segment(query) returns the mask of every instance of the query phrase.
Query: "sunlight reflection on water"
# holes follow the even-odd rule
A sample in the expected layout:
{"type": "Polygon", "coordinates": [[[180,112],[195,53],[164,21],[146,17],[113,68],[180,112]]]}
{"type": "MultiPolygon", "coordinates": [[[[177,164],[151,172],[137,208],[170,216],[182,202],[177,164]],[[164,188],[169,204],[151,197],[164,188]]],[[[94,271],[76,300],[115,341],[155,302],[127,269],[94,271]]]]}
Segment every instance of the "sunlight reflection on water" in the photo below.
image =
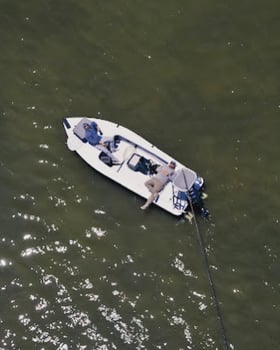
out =
{"type": "MultiPolygon", "coordinates": [[[[40,210],[42,194],[35,195],[29,192],[23,192],[13,196],[14,206],[11,218],[16,225],[20,225],[20,234],[14,238],[1,237],[1,244],[12,250],[15,262],[0,255],[0,269],[10,272],[12,276],[14,266],[21,266],[22,275],[10,277],[10,281],[1,285],[1,291],[7,293],[7,306],[23,331],[20,342],[25,345],[31,343],[42,350],[48,343],[48,348],[59,349],[88,349],[89,341],[94,345],[94,349],[109,350],[127,346],[137,350],[148,349],[151,341],[155,343],[154,349],[169,349],[169,340],[153,335],[158,333],[158,323],[167,325],[185,344],[185,349],[192,349],[193,333],[198,331],[199,327],[190,323],[188,319],[187,306],[178,306],[187,302],[202,313],[206,313],[208,298],[198,290],[192,287],[184,298],[173,290],[179,277],[180,284],[190,281],[199,281],[198,275],[188,264],[182,251],[173,252],[169,262],[171,270],[168,275],[142,260],[142,251],[121,249],[123,243],[118,241],[122,236],[122,226],[117,221],[113,221],[101,206],[93,210],[94,217],[88,225],[84,224],[75,230],[75,235],[63,232],[63,219],[57,217],[54,221],[40,210]],[[71,340],[70,331],[75,331],[75,340],[71,340]],[[110,246],[110,255],[102,246],[110,246]],[[117,228],[119,235],[112,234],[117,228]]],[[[68,199],[60,194],[67,192],[80,205],[85,197],[74,193],[74,187],[70,182],[55,174],[43,196],[52,207],[60,211],[57,215],[64,215],[68,209],[68,199]]],[[[3,335],[0,345],[15,350],[19,341],[13,326],[3,328],[3,335]]],[[[144,235],[150,231],[149,225],[145,222],[137,224],[132,230],[138,230],[138,234],[144,235]]],[[[213,345],[210,334],[205,334],[203,342],[206,348],[213,345]]],[[[45,144],[40,144],[40,150],[49,150],[45,144]]]]}
{"type": "MultiPolygon", "coordinates": [[[[84,275],[73,259],[73,252],[79,252],[79,259],[92,259],[95,255],[93,246],[89,246],[78,239],[71,239],[67,241],[39,239],[34,233],[24,232],[21,236],[22,242],[27,245],[20,252],[20,257],[28,263],[33,277],[28,273],[26,280],[18,277],[11,280],[10,284],[2,285],[2,291],[17,289],[18,293],[9,299],[9,304],[18,322],[25,330],[21,340],[23,344],[32,342],[43,349],[45,344],[58,349],[86,349],[89,341],[94,342],[94,349],[118,349],[120,342],[124,346],[131,346],[135,349],[148,349],[147,344],[151,338],[151,331],[149,323],[156,325],[158,316],[153,308],[147,307],[142,312],[140,306],[143,302],[143,295],[141,291],[132,294],[123,290],[123,281],[119,279],[118,271],[125,267],[130,271],[130,276],[139,287],[143,279],[153,284],[160,280],[163,288],[166,282],[166,278],[153,271],[145,270],[141,271],[137,265],[137,255],[130,253],[121,253],[118,249],[114,248],[120,255],[115,262],[101,256],[95,261],[103,270],[109,272],[105,274],[95,269],[93,264],[93,275],[84,275]],[[80,335],[76,337],[75,345],[66,335],[68,330],[72,329],[80,335]],[[107,332],[100,328],[101,320],[107,324],[107,332]],[[43,264],[46,255],[49,259],[48,265],[43,264]],[[67,282],[68,278],[77,278],[73,283],[67,282]],[[24,290],[29,290],[28,295],[20,293],[24,290]],[[34,277],[40,281],[40,289],[34,277]],[[63,276],[57,269],[63,269],[63,276]],[[110,290],[111,296],[107,295],[110,290]],[[60,318],[56,320],[58,314],[60,318]]],[[[176,297],[169,293],[159,289],[157,298],[165,311],[165,317],[171,327],[181,329],[187,344],[185,349],[191,349],[192,340],[192,328],[184,317],[185,310],[176,308],[176,297]]],[[[171,262],[171,267],[177,271],[185,278],[198,279],[191,269],[185,267],[182,253],[178,253],[171,262]]],[[[109,231],[97,226],[92,226],[84,231],[84,238],[92,240],[105,240],[111,236],[109,231]]],[[[16,336],[12,329],[4,329],[4,335],[0,343],[4,347],[16,348],[15,342],[16,336]]],[[[44,219],[28,214],[19,213],[12,217],[31,222],[33,226],[38,224],[46,227],[44,219]]],[[[201,303],[205,296],[192,290],[193,302],[198,298],[197,307],[202,311],[201,303]]],[[[155,345],[155,349],[168,349],[168,342],[163,341],[155,345]]],[[[2,243],[16,248],[16,244],[11,240],[2,237],[2,243]]],[[[8,268],[9,262],[4,257],[0,262],[0,268],[8,268]]],[[[97,210],[96,214],[104,215],[102,211],[97,210]]],[[[30,200],[30,196],[25,196],[26,200],[30,200]]],[[[171,279],[168,284],[173,283],[171,279]]]]}

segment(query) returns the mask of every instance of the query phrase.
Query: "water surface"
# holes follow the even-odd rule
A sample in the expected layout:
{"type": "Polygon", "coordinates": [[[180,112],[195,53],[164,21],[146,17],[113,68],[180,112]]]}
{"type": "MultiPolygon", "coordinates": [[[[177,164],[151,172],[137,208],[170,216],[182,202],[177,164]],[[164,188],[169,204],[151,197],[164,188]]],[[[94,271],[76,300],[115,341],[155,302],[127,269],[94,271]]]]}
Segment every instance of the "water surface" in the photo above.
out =
{"type": "Polygon", "coordinates": [[[280,106],[279,91],[279,4],[275,1],[244,1],[235,3],[175,0],[171,2],[113,1],[30,1],[23,3],[1,0],[0,43],[1,51],[0,66],[2,85],[0,115],[0,163],[1,193],[0,270],[1,274],[0,313],[0,349],[178,349],[223,349],[223,344],[194,225],[177,219],[154,207],[147,212],[140,211],[143,200],[116,185],[92,170],[68,149],[61,119],[65,115],[90,115],[114,121],[135,131],[206,178],[209,197],[207,205],[213,215],[210,223],[198,218],[198,224],[204,240],[228,339],[232,349],[277,349],[280,340],[278,331],[279,317],[279,121],[280,106]]]}

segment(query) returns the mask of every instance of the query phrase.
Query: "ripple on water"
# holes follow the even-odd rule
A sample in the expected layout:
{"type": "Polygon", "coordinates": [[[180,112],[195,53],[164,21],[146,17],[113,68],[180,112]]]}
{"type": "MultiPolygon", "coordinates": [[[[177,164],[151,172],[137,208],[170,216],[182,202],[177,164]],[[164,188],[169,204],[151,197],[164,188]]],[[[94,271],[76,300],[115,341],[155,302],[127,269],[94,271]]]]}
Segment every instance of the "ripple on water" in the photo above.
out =
{"type": "Polygon", "coordinates": [[[178,270],[179,272],[183,273],[184,276],[188,277],[192,277],[196,279],[198,278],[197,276],[193,274],[193,273],[190,269],[186,269],[185,266],[185,265],[181,259],[180,258],[184,255],[181,253],[180,252],[178,258],[177,256],[175,257],[171,266],[172,266],[178,270]]]}
{"type": "Polygon", "coordinates": [[[12,214],[12,218],[15,219],[20,219],[27,222],[42,223],[47,230],[47,232],[56,232],[60,229],[59,228],[56,224],[52,223],[48,223],[47,220],[46,220],[39,216],[35,214],[31,213],[18,212],[14,214],[12,214]]]}
{"type": "Polygon", "coordinates": [[[0,268],[2,268],[7,267],[12,265],[12,262],[8,259],[4,258],[0,258],[0,268]]]}
{"type": "MultiPolygon", "coordinates": [[[[20,239],[12,249],[16,248],[24,267],[27,263],[28,270],[24,276],[15,278],[1,287],[7,292],[12,292],[9,298],[9,306],[13,312],[13,316],[21,327],[22,333],[21,344],[44,348],[48,344],[48,349],[88,349],[89,342],[94,349],[107,350],[122,348],[148,349],[148,344],[153,341],[155,349],[168,349],[169,345],[168,336],[157,340],[158,324],[167,323],[171,334],[184,339],[186,349],[192,349],[194,326],[190,324],[184,307],[179,307],[180,301],[172,290],[177,284],[171,275],[163,275],[161,269],[152,271],[149,264],[144,263],[141,254],[134,252],[122,251],[117,244],[109,244],[115,253],[104,256],[101,251],[96,250],[96,242],[101,246],[107,243],[111,232],[101,226],[91,226],[80,233],[80,238],[63,240],[49,236],[41,237],[37,234],[26,231],[21,234],[20,239]],[[75,331],[75,340],[68,336],[75,331]]],[[[170,261],[171,267],[183,281],[190,280],[196,281],[198,278],[184,262],[183,253],[177,253],[170,261]]],[[[0,342],[0,347],[14,349],[18,348],[18,332],[13,331],[18,328],[10,325],[4,332],[4,336],[0,342]]],[[[192,289],[188,294],[191,299],[190,305],[195,302],[199,309],[204,312],[205,295],[192,289]]],[[[16,218],[37,223],[30,214],[25,215],[21,213],[16,218]]],[[[207,338],[208,345],[211,338],[209,334],[207,338]]],[[[11,243],[4,239],[3,244],[11,243]]],[[[6,268],[6,261],[1,267],[6,268]]],[[[44,222],[40,217],[39,223],[44,222]]]]}

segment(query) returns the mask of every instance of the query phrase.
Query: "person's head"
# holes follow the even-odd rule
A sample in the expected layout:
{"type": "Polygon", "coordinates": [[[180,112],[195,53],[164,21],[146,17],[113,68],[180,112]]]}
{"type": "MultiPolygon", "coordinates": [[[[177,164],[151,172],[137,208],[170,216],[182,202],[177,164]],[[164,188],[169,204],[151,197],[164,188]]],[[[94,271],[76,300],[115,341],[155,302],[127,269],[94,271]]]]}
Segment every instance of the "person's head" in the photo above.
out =
{"type": "Polygon", "coordinates": [[[176,162],[174,161],[170,161],[169,163],[169,167],[173,169],[177,168],[176,167],[176,162]]]}
{"type": "Polygon", "coordinates": [[[84,129],[89,130],[91,128],[90,125],[91,124],[85,123],[83,125],[84,129]]]}

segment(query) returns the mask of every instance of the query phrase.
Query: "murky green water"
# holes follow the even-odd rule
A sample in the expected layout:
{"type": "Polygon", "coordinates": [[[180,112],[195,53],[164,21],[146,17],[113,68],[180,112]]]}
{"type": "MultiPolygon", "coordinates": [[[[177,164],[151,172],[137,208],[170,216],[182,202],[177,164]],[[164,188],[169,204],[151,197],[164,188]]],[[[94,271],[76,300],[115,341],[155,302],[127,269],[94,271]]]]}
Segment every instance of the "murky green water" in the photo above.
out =
{"type": "Polygon", "coordinates": [[[67,149],[61,118],[65,115],[92,115],[115,121],[135,131],[198,172],[206,178],[209,197],[207,205],[212,214],[212,221],[207,223],[198,218],[199,227],[205,242],[226,331],[232,349],[279,349],[279,251],[279,130],[280,124],[279,69],[280,55],[279,20],[280,6],[277,1],[243,1],[231,3],[218,1],[79,1],[34,1],[20,2],[0,0],[0,70],[1,74],[0,135],[1,220],[0,237],[0,349],[109,349],[223,349],[223,344],[194,225],[180,221],[155,207],[144,213],[139,208],[143,201],[95,172],[67,149]]]}

